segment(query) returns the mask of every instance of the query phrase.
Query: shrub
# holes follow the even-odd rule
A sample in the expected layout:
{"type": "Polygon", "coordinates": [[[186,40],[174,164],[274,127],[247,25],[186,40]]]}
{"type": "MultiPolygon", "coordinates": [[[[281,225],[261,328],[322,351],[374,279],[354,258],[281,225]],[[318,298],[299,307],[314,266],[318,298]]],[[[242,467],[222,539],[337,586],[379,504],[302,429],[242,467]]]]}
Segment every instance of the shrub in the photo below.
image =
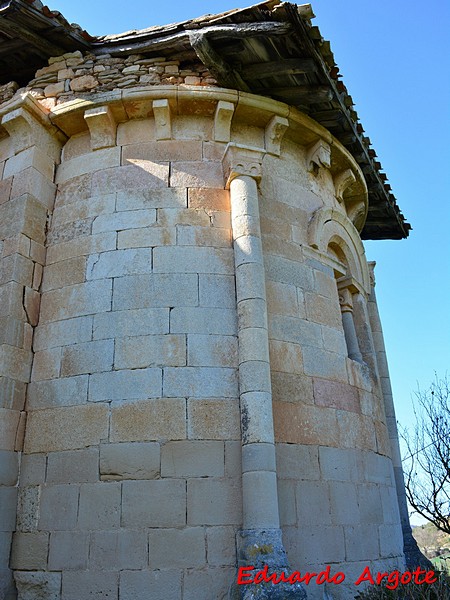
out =
{"type": "Polygon", "coordinates": [[[436,573],[438,580],[432,584],[428,584],[418,585],[414,583],[399,586],[397,589],[393,590],[388,589],[382,585],[378,586],[372,586],[364,591],[355,596],[356,600],[450,600],[450,578],[444,573],[436,573]]]}

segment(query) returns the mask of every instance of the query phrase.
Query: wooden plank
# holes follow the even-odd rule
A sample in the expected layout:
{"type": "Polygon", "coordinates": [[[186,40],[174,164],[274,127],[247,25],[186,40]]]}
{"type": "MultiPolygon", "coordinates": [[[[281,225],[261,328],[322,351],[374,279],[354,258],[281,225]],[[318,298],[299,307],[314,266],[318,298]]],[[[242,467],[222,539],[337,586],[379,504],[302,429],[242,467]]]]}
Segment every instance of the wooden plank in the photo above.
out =
{"type": "Polygon", "coordinates": [[[244,91],[250,91],[249,87],[242,79],[212,46],[207,38],[207,33],[201,30],[191,31],[189,33],[190,42],[198,57],[222,86],[244,91]]]}
{"type": "Polygon", "coordinates": [[[0,31],[13,38],[18,38],[29,43],[34,47],[44,52],[49,56],[57,56],[64,53],[65,49],[48,42],[42,37],[20,26],[18,26],[7,19],[5,18],[0,19],[0,31]]]}
{"type": "Polygon", "coordinates": [[[331,100],[333,96],[332,90],[327,86],[291,86],[293,87],[275,88],[268,88],[258,89],[255,93],[274,96],[281,98],[288,103],[301,104],[313,104],[331,100]]]}
{"type": "Polygon", "coordinates": [[[313,59],[295,59],[283,59],[275,61],[256,63],[243,66],[240,70],[240,74],[245,80],[264,79],[269,78],[274,76],[291,75],[310,73],[315,71],[315,64],[313,59]]]}

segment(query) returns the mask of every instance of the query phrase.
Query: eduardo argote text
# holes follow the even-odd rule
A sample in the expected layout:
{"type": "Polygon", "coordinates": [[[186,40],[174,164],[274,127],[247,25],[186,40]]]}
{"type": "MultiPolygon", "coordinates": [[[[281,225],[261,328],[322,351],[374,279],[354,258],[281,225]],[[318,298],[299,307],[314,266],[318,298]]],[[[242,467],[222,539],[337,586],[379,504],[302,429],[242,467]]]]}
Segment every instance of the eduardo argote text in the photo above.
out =
{"type": "MultiPolygon", "coordinates": [[[[306,572],[303,574],[298,571],[294,571],[290,574],[273,572],[269,574],[267,565],[262,569],[256,571],[254,566],[246,566],[238,568],[238,573],[237,584],[244,585],[266,583],[272,582],[273,584],[286,583],[290,584],[299,583],[309,584],[313,582],[319,585],[327,583],[332,583],[338,585],[342,583],[346,580],[345,574],[341,570],[331,575],[331,569],[328,565],[325,570],[318,572],[306,572]]],[[[434,571],[428,571],[422,567],[418,567],[412,571],[401,572],[397,570],[389,572],[376,572],[372,573],[369,566],[366,566],[358,577],[353,583],[357,586],[365,582],[374,585],[382,585],[388,589],[395,589],[401,585],[405,585],[412,582],[418,585],[427,584],[431,584],[437,581],[434,571]]]]}

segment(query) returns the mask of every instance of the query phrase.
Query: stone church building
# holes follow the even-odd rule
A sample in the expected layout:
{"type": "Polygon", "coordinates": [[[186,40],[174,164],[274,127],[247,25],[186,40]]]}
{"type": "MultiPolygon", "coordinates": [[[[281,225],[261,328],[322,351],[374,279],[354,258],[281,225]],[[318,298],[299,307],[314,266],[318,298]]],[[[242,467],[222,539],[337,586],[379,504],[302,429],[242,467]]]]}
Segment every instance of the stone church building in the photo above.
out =
{"type": "Polygon", "coordinates": [[[374,263],[367,262],[362,240],[406,238],[409,230],[338,72],[330,47],[313,23],[312,7],[269,0],[251,7],[175,24],[95,38],[36,0],[8,0],[0,8],[0,594],[1,600],[222,600],[242,598],[299,598],[349,600],[361,589],[353,584],[367,565],[373,573],[403,568],[413,555],[389,376],[374,288],[374,263]],[[237,584],[238,567],[265,568],[272,572],[343,572],[343,583],[237,584]]]}

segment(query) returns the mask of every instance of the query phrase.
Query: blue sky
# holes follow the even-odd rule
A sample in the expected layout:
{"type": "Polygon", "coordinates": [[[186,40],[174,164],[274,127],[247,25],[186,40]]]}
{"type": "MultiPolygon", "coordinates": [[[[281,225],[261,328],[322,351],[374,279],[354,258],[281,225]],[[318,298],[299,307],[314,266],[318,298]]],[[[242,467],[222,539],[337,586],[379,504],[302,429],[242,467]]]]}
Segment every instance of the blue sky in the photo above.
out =
{"type": "MultiPolygon", "coordinates": [[[[367,242],[366,251],[369,260],[376,260],[377,295],[384,331],[398,420],[403,424],[412,425],[411,397],[418,386],[426,389],[434,378],[435,370],[441,377],[450,367],[450,250],[449,238],[450,218],[449,202],[450,198],[450,79],[448,69],[448,41],[450,37],[450,4],[445,0],[430,0],[425,4],[418,0],[316,0],[312,4],[316,17],[315,22],[325,39],[329,40],[344,81],[355,103],[360,119],[387,174],[398,203],[413,229],[408,240],[367,242]]],[[[241,0],[226,0],[154,3],[138,0],[126,4],[115,0],[52,0],[50,7],[63,13],[69,21],[78,23],[91,34],[100,35],[180,21],[209,13],[215,13],[252,4],[241,0]]]]}

